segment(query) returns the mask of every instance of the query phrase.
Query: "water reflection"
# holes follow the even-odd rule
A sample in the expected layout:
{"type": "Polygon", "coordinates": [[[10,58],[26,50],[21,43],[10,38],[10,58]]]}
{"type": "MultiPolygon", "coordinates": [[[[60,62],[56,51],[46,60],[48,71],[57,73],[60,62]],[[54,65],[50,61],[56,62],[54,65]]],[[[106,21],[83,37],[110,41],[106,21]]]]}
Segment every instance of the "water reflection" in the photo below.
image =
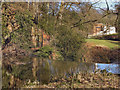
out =
{"type": "Polygon", "coordinates": [[[37,79],[36,73],[38,70],[38,62],[37,58],[34,57],[33,60],[33,69],[32,67],[33,76],[35,79],[36,81],[37,79]]]}
{"type": "Polygon", "coordinates": [[[9,74],[8,76],[5,74],[3,79],[4,85],[5,86],[6,86],[5,84],[11,83],[10,84],[11,88],[13,84],[13,83],[15,80],[16,79],[12,79],[13,77],[15,78],[19,78],[19,82],[20,81],[24,84],[26,82],[30,80],[31,82],[38,81],[41,83],[39,84],[49,83],[51,81],[52,77],[57,77],[64,76],[69,77],[69,75],[76,73],[82,72],[86,72],[91,73],[98,69],[102,69],[101,70],[105,69],[110,72],[117,74],[120,74],[120,65],[118,64],[105,64],[95,63],[97,64],[89,63],[84,63],[69,61],[52,60],[44,59],[36,57],[27,57],[25,58],[18,61],[20,61],[26,63],[24,64],[19,65],[11,64],[12,68],[12,71],[10,73],[9,72],[8,69],[7,69],[3,66],[5,68],[3,68],[6,72],[6,73],[9,73],[9,74]],[[7,77],[8,79],[6,79],[7,77]],[[9,79],[10,77],[11,79],[9,79]]]}
{"type": "Polygon", "coordinates": [[[97,64],[97,69],[101,69],[101,70],[105,69],[109,72],[116,74],[120,74],[120,64],[105,64],[97,63],[96,66],[97,64]]]}
{"type": "MultiPolygon", "coordinates": [[[[46,61],[48,60],[42,59],[42,61],[39,65],[39,67],[37,73],[37,80],[42,83],[48,83],[50,80],[50,73],[51,75],[50,71],[49,67],[50,67],[49,63],[46,61]]],[[[38,61],[40,62],[39,58],[38,61]]]]}

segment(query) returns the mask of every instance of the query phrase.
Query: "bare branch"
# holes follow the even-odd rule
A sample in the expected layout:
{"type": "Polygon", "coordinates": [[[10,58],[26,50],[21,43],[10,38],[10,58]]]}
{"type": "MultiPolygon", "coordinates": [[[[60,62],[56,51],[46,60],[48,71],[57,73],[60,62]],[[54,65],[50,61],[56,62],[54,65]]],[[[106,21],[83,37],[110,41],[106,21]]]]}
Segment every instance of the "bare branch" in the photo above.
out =
{"type": "Polygon", "coordinates": [[[107,14],[109,11],[109,6],[107,0],[105,0],[107,7],[107,14]]]}
{"type": "MultiPolygon", "coordinates": [[[[112,13],[108,13],[104,15],[101,17],[101,18],[93,20],[86,21],[80,24],[82,25],[87,23],[96,22],[102,19],[108,15],[112,13]]],[[[80,25],[78,23],[80,22],[77,23],[75,24],[70,28],[78,27],[80,25]]],[[[80,21],[82,20],[81,18],[80,21]]]]}
{"type": "MultiPolygon", "coordinates": [[[[86,12],[86,13],[81,12],[85,15],[82,16],[85,18],[87,16],[87,12],[88,14],[90,10],[93,6],[94,5],[101,1],[102,0],[100,0],[96,2],[92,4],[91,4],[86,12]]],[[[78,22],[82,20],[81,19],[77,22],[78,23],[80,23],[78,22]]]]}
{"type": "Polygon", "coordinates": [[[72,2],[69,6],[68,11],[70,9],[73,3],[72,2]]]}
{"type": "Polygon", "coordinates": [[[101,1],[102,0],[100,0],[96,2],[92,4],[91,4],[88,10],[89,11],[93,6],[94,5],[101,1]]]}

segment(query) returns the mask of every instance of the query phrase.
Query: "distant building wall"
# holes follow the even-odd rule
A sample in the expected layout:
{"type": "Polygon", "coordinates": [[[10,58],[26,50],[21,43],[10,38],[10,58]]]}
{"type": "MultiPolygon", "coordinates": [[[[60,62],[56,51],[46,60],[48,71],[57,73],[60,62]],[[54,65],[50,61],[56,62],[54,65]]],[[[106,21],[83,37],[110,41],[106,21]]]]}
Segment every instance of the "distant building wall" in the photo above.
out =
{"type": "Polygon", "coordinates": [[[112,26],[107,26],[101,23],[96,23],[95,25],[94,23],[93,30],[93,34],[89,35],[90,36],[104,35],[114,34],[117,33],[116,30],[116,28],[112,26]]]}
{"type": "Polygon", "coordinates": [[[94,36],[99,34],[100,31],[104,31],[103,30],[104,25],[102,23],[98,23],[94,25],[93,28],[93,34],[94,36]]]}
{"type": "Polygon", "coordinates": [[[114,27],[109,27],[109,32],[108,30],[107,34],[115,34],[116,32],[116,28],[114,27]]]}

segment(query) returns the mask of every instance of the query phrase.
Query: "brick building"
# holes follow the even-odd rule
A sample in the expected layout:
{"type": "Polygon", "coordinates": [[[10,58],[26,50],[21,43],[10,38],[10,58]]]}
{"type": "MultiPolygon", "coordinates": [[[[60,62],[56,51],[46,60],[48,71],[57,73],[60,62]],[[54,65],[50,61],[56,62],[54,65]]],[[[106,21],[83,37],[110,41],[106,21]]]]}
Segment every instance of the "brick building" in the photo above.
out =
{"type": "Polygon", "coordinates": [[[116,34],[117,32],[116,33],[116,28],[115,27],[110,25],[106,25],[102,23],[95,23],[93,27],[92,34],[89,34],[88,37],[100,35],[105,35],[116,34]]]}
{"type": "Polygon", "coordinates": [[[104,24],[100,23],[96,23],[95,25],[94,23],[93,30],[93,36],[94,36],[98,35],[101,31],[104,31],[104,24]]]}

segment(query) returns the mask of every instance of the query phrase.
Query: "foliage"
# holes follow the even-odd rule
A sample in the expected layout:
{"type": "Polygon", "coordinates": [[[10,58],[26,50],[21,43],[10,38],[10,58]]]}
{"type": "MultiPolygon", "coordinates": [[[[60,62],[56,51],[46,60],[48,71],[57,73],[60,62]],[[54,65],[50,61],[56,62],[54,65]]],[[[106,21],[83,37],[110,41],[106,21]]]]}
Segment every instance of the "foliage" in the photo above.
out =
{"type": "Polygon", "coordinates": [[[118,13],[116,25],[118,34],[119,41],[120,39],[120,4],[119,2],[117,9],[118,13]]]}
{"type": "Polygon", "coordinates": [[[32,46],[31,37],[31,29],[33,25],[33,21],[32,20],[33,18],[30,13],[26,11],[27,12],[20,13],[22,12],[19,13],[18,11],[16,15],[15,14],[16,22],[18,22],[19,26],[20,26],[19,29],[12,34],[12,42],[18,44],[21,48],[26,49],[27,49],[32,46]]]}
{"type": "Polygon", "coordinates": [[[110,40],[119,40],[118,35],[118,33],[114,34],[107,35],[97,36],[92,36],[91,38],[95,39],[99,39],[110,40]]]}
{"type": "Polygon", "coordinates": [[[8,15],[9,17],[9,9],[7,5],[7,4],[4,3],[2,7],[3,8],[2,19],[2,44],[5,44],[6,35],[7,36],[11,35],[10,34],[9,30],[7,28],[7,24],[9,19],[8,15]]]}
{"type": "Polygon", "coordinates": [[[2,23],[2,29],[3,27],[2,33],[3,41],[3,45],[7,44],[5,43],[8,38],[9,40],[9,42],[16,44],[18,44],[16,45],[24,49],[30,49],[28,48],[32,46],[31,39],[31,28],[33,25],[33,17],[31,13],[27,10],[24,11],[26,12],[22,12],[22,10],[20,9],[12,10],[11,7],[14,8],[18,6],[16,5],[20,5],[18,4],[14,5],[14,7],[12,7],[12,4],[4,3],[3,6],[2,23]],[[11,31],[7,28],[9,24],[10,25],[12,26],[12,31],[11,31]],[[14,25],[16,24],[20,27],[18,28],[17,29],[17,30],[14,28],[18,27],[14,25]]]}
{"type": "Polygon", "coordinates": [[[55,33],[55,17],[53,16],[41,16],[40,20],[38,24],[38,26],[42,29],[47,33],[50,35],[54,35],[55,33]]]}
{"type": "Polygon", "coordinates": [[[53,50],[52,49],[50,46],[45,46],[39,49],[39,50],[34,53],[34,55],[36,55],[40,57],[48,58],[52,53],[53,50]]]}
{"type": "MultiPolygon", "coordinates": [[[[19,25],[19,28],[11,33],[9,31],[7,34],[7,30],[6,25],[3,25],[3,34],[5,38],[6,34],[11,37],[11,43],[17,44],[20,48],[27,49],[29,49],[29,47],[33,47],[31,40],[32,39],[31,35],[31,31],[32,27],[37,28],[39,28],[44,31],[44,32],[49,34],[52,38],[53,39],[55,39],[54,45],[53,47],[57,48],[61,55],[66,59],[76,60],[78,57],[79,56],[78,53],[80,51],[81,45],[84,41],[84,39],[86,36],[87,31],[87,27],[85,25],[81,24],[88,19],[84,20],[82,14],[73,9],[64,8],[63,11],[59,3],[52,4],[48,3],[40,4],[42,3],[33,3],[29,4],[30,9],[22,6],[27,5],[27,3],[16,3],[14,4],[9,4],[11,5],[5,4],[6,7],[14,7],[16,9],[14,14],[16,23],[19,25]],[[81,21],[80,18],[83,19],[81,23],[81,21]],[[51,7],[48,7],[49,6],[51,7]],[[18,8],[19,7],[21,8],[18,8]]],[[[38,50],[35,54],[39,55],[41,57],[48,57],[52,52],[52,50],[46,47],[42,47],[42,48],[38,50]]],[[[8,16],[7,18],[3,19],[4,22],[6,23],[9,18],[8,16]]],[[[3,17],[6,17],[8,15],[3,15],[3,17]]],[[[77,4],[74,5],[77,7],[77,4]]],[[[8,8],[9,11],[10,8],[8,8]]],[[[7,13],[9,12],[4,12],[7,13]]],[[[11,21],[10,23],[12,23],[11,21]]],[[[69,6],[69,3],[68,4],[69,6]]]]}
{"type": "Polygon", "coordinates": [[[79,48],[80,50],[81,45],[84,41],[84,36],[83,38],[82,34],[79,33],[79,30],[78,32],[73,30],[73,32],[69,27],[62,25],[57,28],[58,32],[57,38],[56,43],[57,41],[56,46],[59,47],[59,50],[63,57],[66,59],[76,60],[77,59],[77,55],[79,48]]]}
{"type": "MultiPolygon", "coordinates": [[[[81,23],[77,23],[79,24],[76,28],[72,28],[73,24],[77,22],[78,20],[79,22],[79,13],[78,13],[75,11],[74,10],[70,11],[66,9],[65,9],[63,13],[62,14],[62,18],[57,18],[57,16],[53,16],[52,14],[45,14],[44,12],[45,12],[48,10],[44,10],[44,11],[39,18],[38,20],[39,20],[38,24],[40,27],[42,29],[47,33],[52,36],[55,40],[54,41],[54,45],[58,50],[60,53],[64,58],[65,59],[69,59],[73,60],[77,59],[78,52],[81,46],[81,45],[84,41],[85,36],[86,36],[85,32],[86,32],[85,28],[81,23]]],[[[44,56],[43,54],[42,56],[44,56]]]]}

